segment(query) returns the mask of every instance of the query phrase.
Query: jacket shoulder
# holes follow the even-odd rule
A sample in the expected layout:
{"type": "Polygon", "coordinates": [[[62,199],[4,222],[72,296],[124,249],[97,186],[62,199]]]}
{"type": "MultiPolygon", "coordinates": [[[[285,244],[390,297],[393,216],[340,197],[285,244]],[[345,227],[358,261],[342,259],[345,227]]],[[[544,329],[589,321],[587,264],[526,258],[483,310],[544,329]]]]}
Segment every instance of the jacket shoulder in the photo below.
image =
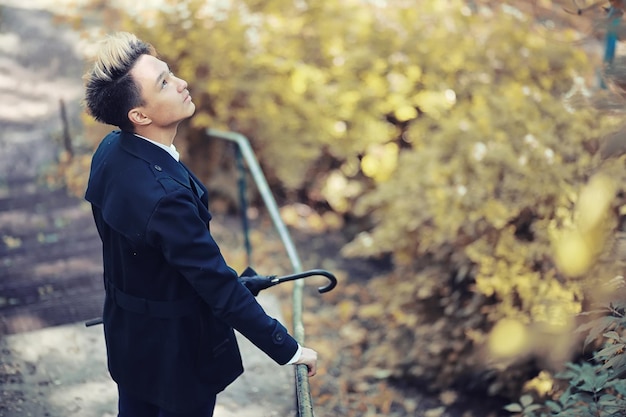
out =
{"type": "Polygon", "coordinates": [[[109,226],[133,241],[137,241],[143,238],[148,221],[158,203],[163,197],[181,187],[165,175],[159,165],[138,157],[125,151],[121,145],[121,135],[119,131],[110,134],[105,137],[94,154],[85,199],[90,202],[95,209],[101,212],[102,217],[109,226]]]}

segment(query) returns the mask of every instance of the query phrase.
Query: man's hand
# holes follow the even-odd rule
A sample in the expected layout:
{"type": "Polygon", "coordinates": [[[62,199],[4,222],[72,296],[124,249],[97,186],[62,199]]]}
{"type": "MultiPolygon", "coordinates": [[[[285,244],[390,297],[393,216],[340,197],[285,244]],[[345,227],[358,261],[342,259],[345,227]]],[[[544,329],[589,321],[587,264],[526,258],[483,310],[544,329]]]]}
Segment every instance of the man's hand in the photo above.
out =
{"type": "Polygon", "coordinates": [[[277,282],[273,283],[272,280],[276,276],[266,276],[258,275],[255,270],[248,266],[241,274],[239,277],[239,281],[256,297],[260,291],[270,287],[277,284],[277,282]]]}
{"type": "Polygon", "coordinates": [[[254,275],[252,276],[243,276],[239,277],[240,282],[256,297],[260,291],[274,285],[271,281],[272,277],[254,275]]]}
{"type": "Polygon", "coordinates": [[[312,349],[307,348],[302,346],[302,352],[300,358],[293,364],[303,364],[307,366],[308,370],[308,376],[310,377],[314,376],[317,372],[317,356],[318,356],[317,352],[312,349]]]}

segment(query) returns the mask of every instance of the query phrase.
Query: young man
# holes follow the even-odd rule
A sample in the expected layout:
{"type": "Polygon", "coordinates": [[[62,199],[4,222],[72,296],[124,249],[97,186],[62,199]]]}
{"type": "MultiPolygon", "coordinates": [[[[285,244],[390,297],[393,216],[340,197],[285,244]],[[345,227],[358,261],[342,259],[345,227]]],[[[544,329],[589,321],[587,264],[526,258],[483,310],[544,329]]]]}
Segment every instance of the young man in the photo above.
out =
{"type": "Polygon", "coordinates": [[[216,395],[243,372],[240,355],[233,328],[239,331],[279,364],[306,364],[312,377],[316,372],[317,352],[299,345],[279,322],[267,315],[247,288],[241,284],[235,271],[228,267],[210,233],[207,190],[181,162],[173,143],[179,123],[193,115],[195,107],[185,81],[175,76],[164,62],[158,59],[152,46],[127,33],[118,33],[103,40],[93,67],[85,76],[86,92],[85,103],[90,114],[97,120],[121,128],[105,137],[94,154],[85,198],[91,203],[95,222],[103,244],[104,281],[106,290],[103,318],[109,371],[119,387],[119,417],[212,417],[216,395]]]}

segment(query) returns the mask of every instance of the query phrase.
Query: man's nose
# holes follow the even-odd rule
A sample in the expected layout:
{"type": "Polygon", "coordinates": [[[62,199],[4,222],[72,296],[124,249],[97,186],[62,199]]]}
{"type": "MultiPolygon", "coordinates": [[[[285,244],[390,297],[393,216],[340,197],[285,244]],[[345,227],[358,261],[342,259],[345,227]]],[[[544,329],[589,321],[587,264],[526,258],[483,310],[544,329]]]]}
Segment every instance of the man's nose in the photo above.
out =
{"type": "Polygon", "coordinates": [[[182,79],[177,77],[178,89],[178,91],[182,92],[183,91],[187,88],[188,84],[185,80],[182,79]]]}

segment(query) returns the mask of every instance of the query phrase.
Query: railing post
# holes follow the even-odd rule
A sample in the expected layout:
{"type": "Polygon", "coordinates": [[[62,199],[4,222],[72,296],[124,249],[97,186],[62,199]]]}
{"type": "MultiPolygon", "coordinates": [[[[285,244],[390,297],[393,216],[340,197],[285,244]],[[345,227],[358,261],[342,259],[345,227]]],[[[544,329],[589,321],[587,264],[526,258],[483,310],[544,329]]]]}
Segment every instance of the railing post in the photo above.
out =
{"type": "MultiPolygon", "coordinates": [[[[295,274],[303,271],[297,251],[289,233],[280,215],[278,207],[265,177],[255,156],[249,141],[244,135],[235,132],[215,130],[210,128],[206,130],[208,136],[231,141],[237,144],[267,208],[270,216],[285,248],[295,274]]],[[[296,394],[299,417],[313,417],[313,408],[307,369],[306,365],[296,365],[295,370],[296,394]]],[[[302,280],[295,280],[293,290],[293,323],[294,337],[300,344],[304,346],[305,334],[302,316],[303,308],[303,284],[302,280]]]]}

